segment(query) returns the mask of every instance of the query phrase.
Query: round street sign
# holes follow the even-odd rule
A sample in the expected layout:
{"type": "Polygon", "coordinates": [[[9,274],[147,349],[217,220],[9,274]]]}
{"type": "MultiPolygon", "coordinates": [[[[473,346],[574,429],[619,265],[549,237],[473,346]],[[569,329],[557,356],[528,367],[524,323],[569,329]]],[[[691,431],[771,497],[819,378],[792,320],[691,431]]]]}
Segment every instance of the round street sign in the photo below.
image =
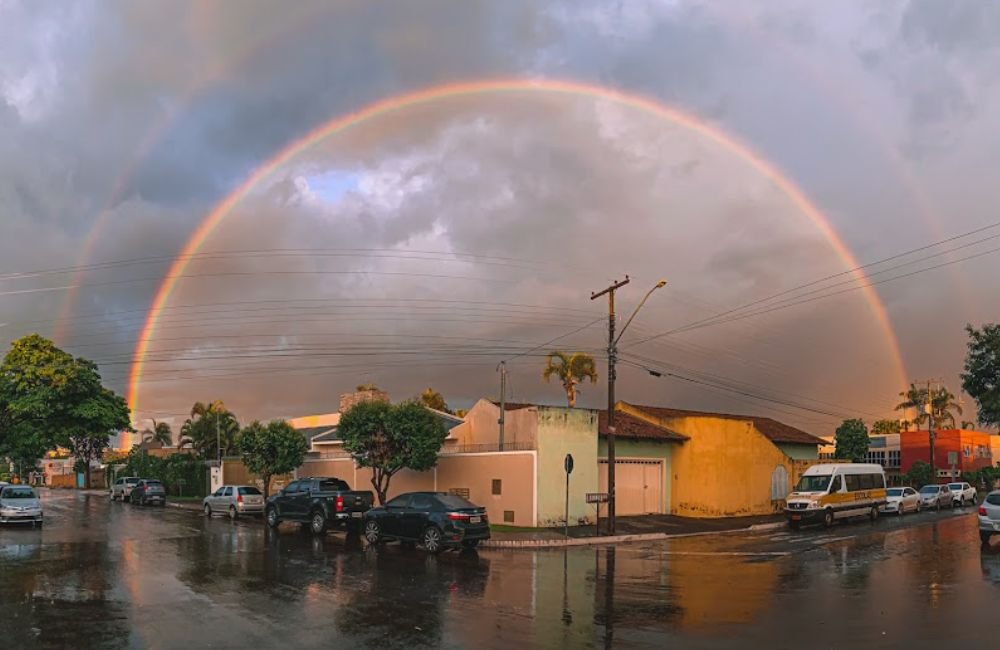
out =
{"type": "Polygon", "coordinates": [[[571,454],[567,454],[565,457],[564,464],[565,471],[567,474],[571,474],[574,468],[574,460],[571,454]]]}

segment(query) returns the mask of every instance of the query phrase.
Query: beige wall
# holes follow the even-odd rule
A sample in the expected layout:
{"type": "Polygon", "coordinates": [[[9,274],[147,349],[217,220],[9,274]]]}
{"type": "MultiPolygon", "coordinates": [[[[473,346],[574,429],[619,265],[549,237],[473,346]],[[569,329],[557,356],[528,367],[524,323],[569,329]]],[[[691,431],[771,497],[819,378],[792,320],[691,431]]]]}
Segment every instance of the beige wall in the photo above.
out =
{"type": "Polygon", "coordinates": [[[566,454],[572,454],[574,461],[574,469],[570,477],[569,512],[569,525],[576,525],[580,522],[594,522],[596,515],[596,510],[585,502],[586,492],[598,492],[597,433],[597,414],[591,410],[556,407],[537,407],[538,471],[538,526],[563,526],[566,516],[566,476],[564,465],[566,454]]]}
{"type": "MultiPolygon", "coordinates": [[[[463,423],[451,430],[450,435],[457,439],[458,445],[497,445],[499,438],[499,420],[500,408],[487,400],[479,400],[468,412],[463,423]]],[[[536,448],[537,434],[537,411],[534,406],[514,411],[506,411],[504,438],[505,445],[509,444],[516,445],[519,450],[536,448]]]]}

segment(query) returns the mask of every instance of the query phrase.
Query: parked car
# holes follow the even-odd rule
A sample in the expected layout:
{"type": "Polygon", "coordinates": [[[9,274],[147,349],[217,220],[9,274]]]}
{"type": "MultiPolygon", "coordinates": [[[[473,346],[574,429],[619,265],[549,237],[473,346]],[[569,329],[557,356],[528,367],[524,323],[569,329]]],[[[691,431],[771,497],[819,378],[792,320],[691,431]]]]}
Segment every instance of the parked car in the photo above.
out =
{"type": "Polygon", "coordinates": [[[967,503],[975,505],[977,498],[977,489],[966,482],[957,482],[955,483],[949,483],[948,487],[951,492],[956,505],[963,506],[967,503]]]}
{"type": "Polygon", "coordinates": [[[315,477],[295,480],[276,494],[269,497],[266,504],[265,517],[269,526],[275,528],[283,521],[295,521],[309,527],[314,534],[323,534],[331,527],[352,531],[359,529],[364,513],[371,508],[373,501],[372,491],[353,491],[345,481],[334,477],[315,477]]]}
{"type": "Polygon", "coordinates": [[[142,479],[138,483],[132,490],[129,496],[130,503],[141,505],[154,505],[165,506],[166,496],[166,491],[164,486],[159,480],[149,479],[142,479]]]}
{"type": "Polygon", "coordinates": [[[1000,535],[1000,489],[989,493],[980,506],[978,510],[979,528],[981,540],[983,544],[989,544],[993,535],[1000,535]]]}
{"type": "Polygon", "coordinates": [[[940,510],[942,506],[952,508],[954,507],[955,503],[950,490],[947,485],[925,485],[920,490],[921,508],[925,509],[932,508],[936,510],[940,510]]]}
{"type": "Polygon", "coordinates": [[[903,515],[907,512],[919,512],[921,509],[921,498],[917,491],[910,487],[896,487],[887,489],[886,503],[881,507],[881,511],[885,513],[894,513],[899,515],[903,515]]]}
{"type": "Polygon", "coordinates": [[[446,548],[475,548],[481,541],[490,539],[489,522],[485,508],[478,506],[459,496],[446,493],[422,492],[401,494],[383,505],[369,510],[365,515],[364,535],[367,541],[373,545],[388,540],[397,540],[407,544],[420,543],[429,553],[438,553],[446,548]]]}
{"type": "Polygon", "coordinates": [[[216,513],[226,514],[234,520],[243,515],[263,516],[265,505],[263,495],[257,487],[244,485],[226,485],[221,487],[212,494],[203,498],[203,506],[204,514],[209,517],[216,513]]]}
{"type": "Polygon", "coordinates": [[[109,495],[112,501],[118,500],[125,501],[129,500],[133,488],[142,480],[138,477],[123,477],[117,479],[112,485],[110,489],[109,495]]]}
{"type": "Polygon", "coordinates": [[[21,485],[6,485],[0,488],[0,524],[13,523],[31,523],[33,527],[43,525],[43,509],[37,494],[32,487],[21,485]]]}

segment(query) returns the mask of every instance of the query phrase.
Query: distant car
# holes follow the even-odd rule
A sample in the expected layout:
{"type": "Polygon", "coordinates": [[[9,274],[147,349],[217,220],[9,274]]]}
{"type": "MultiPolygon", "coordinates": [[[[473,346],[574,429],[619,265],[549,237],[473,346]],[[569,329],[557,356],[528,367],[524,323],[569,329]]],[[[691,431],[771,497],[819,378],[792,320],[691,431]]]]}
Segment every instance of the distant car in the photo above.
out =
{"type": "Polygon", "coordinates": [[[963,506],[967,503],[975,504],[977,500],[977,489],[966,482],[956,482],[954,483],[949,483],[948,487],[951,492],[956,505],[963,506]]]}
{"type": "Polygon", "coordinates": [[[226,485],[221,487],[214,493],[204,498],[203,503],[204,514],[209,517],[215,514],[226,514],[234,520],[243,515],[263,516],[265,506],[263,495],[257,487],[244,485],[226,485]]]}
{"type": "Polygon", "coordinates": [[[980,506],[978,510],[979,528],[981,540],[984,545],[989,545],[992,535],[1000,535],[1000,489],[989,493],[980,506]]]}
{"type": "Polygon", "coordinates": [[[896,487],[887,489],[886,503],[880,508],[883,513],[903,515],[907,512],[919,512],[921,508],[921,497],[913,488],[907,487],[896,487]]]}
{"type": "Polygon", "coordinates": [[[132,490],[129,497],[130,503],[141,505],[152,505],[165,506],[166,496],[166,491],[164,486],[159,480],[149,479],[142,479],[138,483],[132,490]]]}
{"type": "Polygon", "coordinates": [[[112,501],[119,500],[124,502],[129,500],[133,488],[142,480],[138,477],[123,477],[117,479],[110,489],[109,496],[112,501]]]}
{"type": "Polygon", "coordinates": [[[447,548],[475,548],[481,541],[490,539],[490,529],[486,509],[458,496],[446,493],[426,492],[400,494],[383,505],[372,509],[365,514],[364,535],[369,544],[375,544],[388,540],[397,540],[410,545],[419,543],[429,552],[435,554],[447,548]]]}
{"type": "Polygon", "coordinates": [[[30,523],[34,527],[43,525],[43,511],[41,503],[34,489],[30,486],[16,485],[5,485],[0,488],[0,524],[15,523],[30,523]]]}
{"type": "Polygon", "coordinates": [[[942,506],[952,508],[954,507],[955,503],[950,490],[946,485],[925,485],[920,490],[920,504],[922,509],[930,509],[940,510],[942,506]]]}

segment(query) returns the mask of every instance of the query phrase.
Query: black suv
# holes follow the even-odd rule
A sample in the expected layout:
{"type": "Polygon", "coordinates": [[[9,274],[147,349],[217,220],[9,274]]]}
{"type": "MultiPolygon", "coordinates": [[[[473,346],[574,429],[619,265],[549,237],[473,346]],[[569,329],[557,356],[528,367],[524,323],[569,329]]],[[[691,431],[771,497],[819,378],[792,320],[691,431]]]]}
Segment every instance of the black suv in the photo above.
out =
{"type": "Polygon", "coordinates": [[[365,515],[364,535],[371,545],[386,540],[398,540],[407,545],[422,544],[430,553],[438,553],[446,548],[475,548],[481,541],[490,539],[489,522],[485,508],[474,504],[462,497],[446,493],[432,492],[415,492],[400,495],[390,500],[384,505],[369,510],[365,515]]]}

